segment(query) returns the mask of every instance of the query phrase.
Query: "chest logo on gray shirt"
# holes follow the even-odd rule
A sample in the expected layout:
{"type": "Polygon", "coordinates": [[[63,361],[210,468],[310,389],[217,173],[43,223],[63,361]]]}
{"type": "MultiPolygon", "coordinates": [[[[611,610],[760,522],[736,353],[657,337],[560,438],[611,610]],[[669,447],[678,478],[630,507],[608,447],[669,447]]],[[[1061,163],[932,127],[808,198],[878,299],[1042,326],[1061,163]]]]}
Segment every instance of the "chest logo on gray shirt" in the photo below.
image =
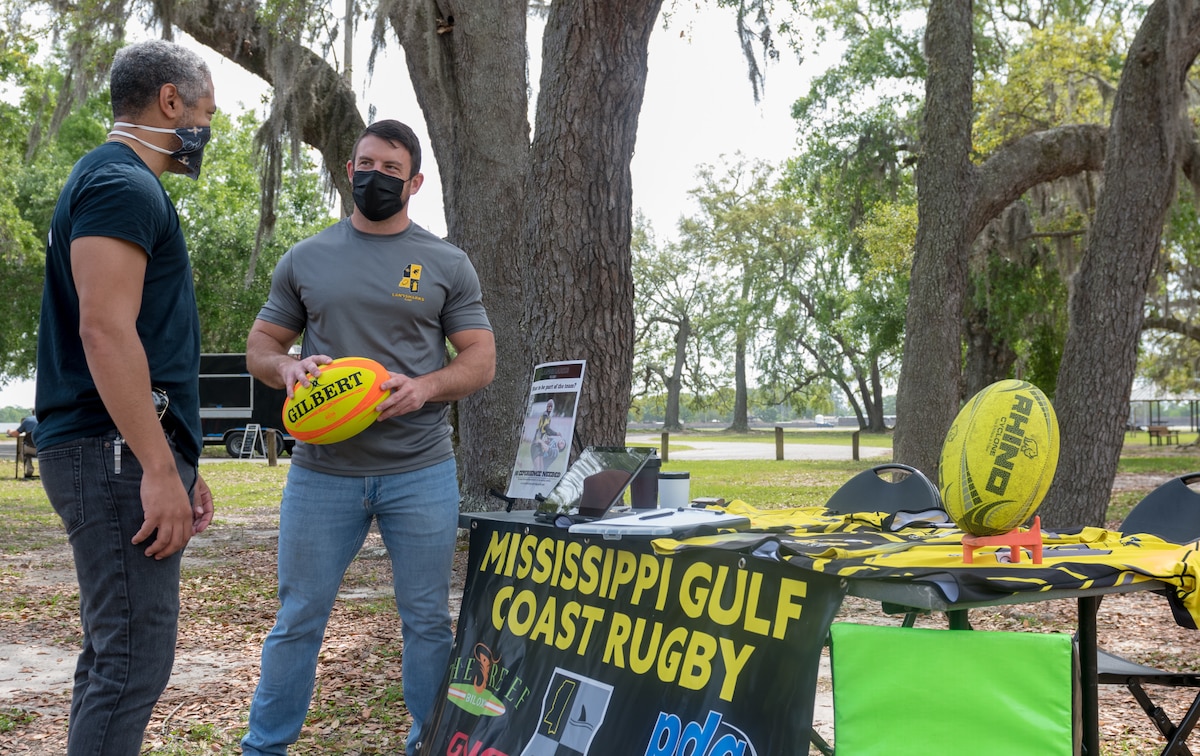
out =
{"type": "Polygon", "coordinates": [[[399,284],[399,288],[415,293],[418,291],[422,269],[421,264],[410,264],[406,268],[402,279],[399,284]]]}

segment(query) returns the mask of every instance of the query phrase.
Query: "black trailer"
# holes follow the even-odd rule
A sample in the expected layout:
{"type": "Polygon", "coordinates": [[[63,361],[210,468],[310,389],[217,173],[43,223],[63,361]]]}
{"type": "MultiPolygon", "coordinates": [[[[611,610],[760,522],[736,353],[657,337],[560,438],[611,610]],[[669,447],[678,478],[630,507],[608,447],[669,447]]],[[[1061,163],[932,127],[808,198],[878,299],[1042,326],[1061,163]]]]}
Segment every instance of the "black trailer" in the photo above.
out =
{"type": "Polygon", "coordinates": [[[258,424],[262,431],[262,441],[256,443],[255,454],[265,456],[263,445],[268,428],[276,430],[276,454],[289,453],[296,442],[282,427],[282,412],[287,393],[282,389],[273,389],[255,378],[248,372],[245,354],[210,354],[201,354],[199,382],[200,410],[204,445],[224,445],[231,457],[240,457],[247,425],[258,424]]]}

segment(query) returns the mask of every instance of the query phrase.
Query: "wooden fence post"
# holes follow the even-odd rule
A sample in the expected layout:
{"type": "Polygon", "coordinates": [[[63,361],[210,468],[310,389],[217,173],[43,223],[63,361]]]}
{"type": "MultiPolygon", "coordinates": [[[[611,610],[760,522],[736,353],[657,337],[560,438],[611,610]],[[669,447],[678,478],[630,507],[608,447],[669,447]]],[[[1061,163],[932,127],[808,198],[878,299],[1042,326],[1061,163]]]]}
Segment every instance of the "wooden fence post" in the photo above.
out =
{"type": "Polygon", "coordinates": [[[784,461],[784,429],[780,426],[775,426],[776,461],[784,461]]]}
{"type": "Polygon", "coordinates": [[[669,432],[663,431],[661,435],[661,441],[660,452],[661,462],[665,463],[669,461],[669,432]]]}

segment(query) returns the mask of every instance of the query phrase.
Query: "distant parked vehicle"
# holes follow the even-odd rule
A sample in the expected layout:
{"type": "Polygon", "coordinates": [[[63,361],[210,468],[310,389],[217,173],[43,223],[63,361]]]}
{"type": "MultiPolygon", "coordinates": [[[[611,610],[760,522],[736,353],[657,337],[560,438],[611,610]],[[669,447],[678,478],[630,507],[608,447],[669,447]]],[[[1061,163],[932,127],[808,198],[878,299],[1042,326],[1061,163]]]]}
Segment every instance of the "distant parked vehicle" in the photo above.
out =
{"type": "Polygon", "coordinates": [[[265,457],[266,430],[275,429],[276,454],[290,453],[296,441],[282,429],[282,413],[287,391],[271,388],[248,373],[245,354],[230,353],[220,354],[201,354],[199,385],[201,423],[204,445],[224,445],[230,457],[241,456],[247,425],[258,424],[262,432],[261,440],[255,442],[254,454],[265,457]]]}

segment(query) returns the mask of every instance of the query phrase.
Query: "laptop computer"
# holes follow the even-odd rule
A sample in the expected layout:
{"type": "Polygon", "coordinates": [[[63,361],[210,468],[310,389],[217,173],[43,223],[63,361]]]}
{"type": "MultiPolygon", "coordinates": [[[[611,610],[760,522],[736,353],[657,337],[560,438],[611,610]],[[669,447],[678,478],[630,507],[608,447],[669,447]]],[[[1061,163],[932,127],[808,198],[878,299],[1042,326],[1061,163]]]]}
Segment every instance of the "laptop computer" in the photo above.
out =
{"type": "Polygon", "coordinates": [[[556,524],[561,527],[568,527],[574,523],[587,522],[603,518],[614,505],[622,501],[625,493],[632,481],[656,452],[653,447],[607,446],[589,446],[584,450],[550,492],[541,500],[535,512],[535,520],[556,524]]]}

